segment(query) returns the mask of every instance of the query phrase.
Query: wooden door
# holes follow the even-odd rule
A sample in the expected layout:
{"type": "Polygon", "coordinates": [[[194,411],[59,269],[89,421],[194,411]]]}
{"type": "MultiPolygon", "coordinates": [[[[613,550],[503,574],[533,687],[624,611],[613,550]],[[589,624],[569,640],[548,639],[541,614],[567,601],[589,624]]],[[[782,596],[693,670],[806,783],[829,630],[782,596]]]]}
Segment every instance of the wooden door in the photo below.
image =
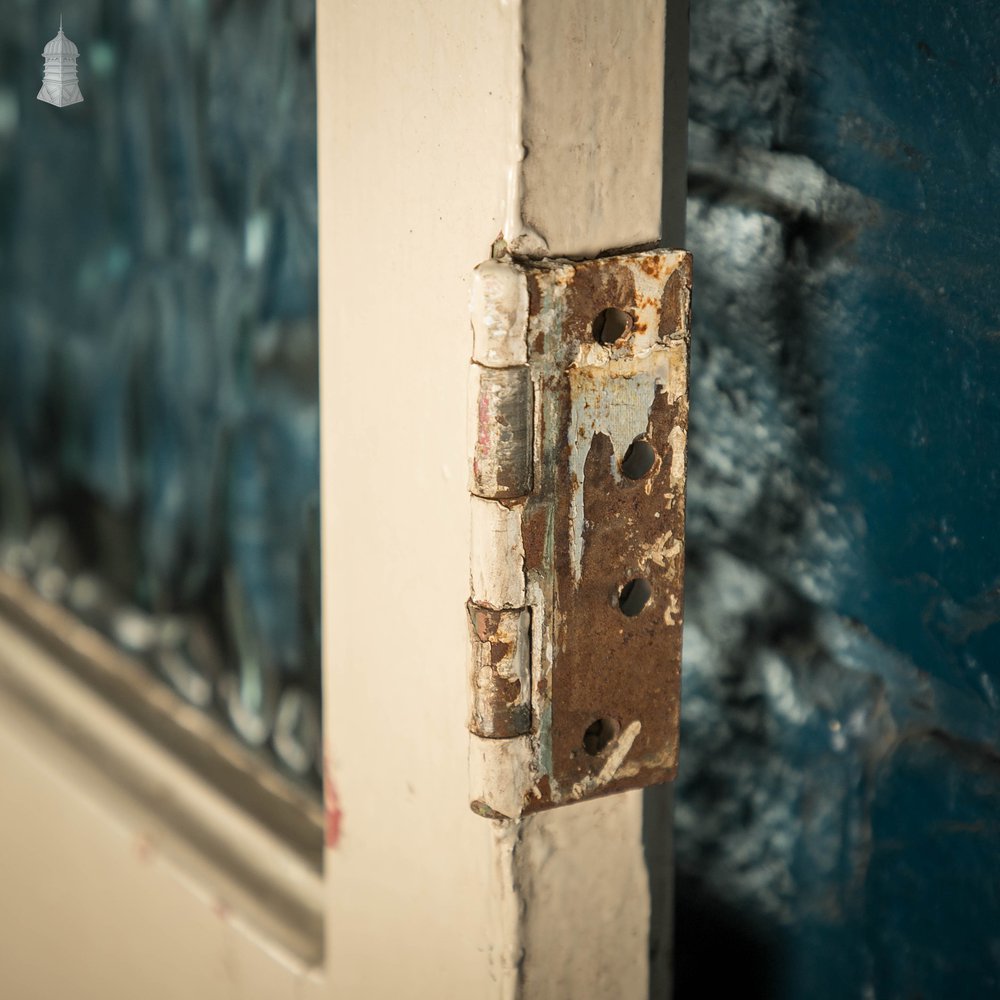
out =
{"type": "Polygon", "coordinates": [[[487,821],[468,809],[465,665],[470,533],[466,481],[466,391],[471,340],[468,302],[472,273],[499,235],[537,257],[593,257],[615,249],[653,246],[682,236],[687,11],[652,0],[617,5],[594,0],[425,0],[318,0],[317,19],[324,666],[324,870],[320,874],[280,833],[207,781],[196,760],[181,759],[65,669],[49,645],[4,622],[0,661],[0,798],[4,802],[0,972],[5,994],[20,997],[227,997],[640,998],[664,978],[648,951],[663,935],[667,880],[665,814],[647,811],[644,849],[642,792],[632,792],[518,821],[487,821]]]}

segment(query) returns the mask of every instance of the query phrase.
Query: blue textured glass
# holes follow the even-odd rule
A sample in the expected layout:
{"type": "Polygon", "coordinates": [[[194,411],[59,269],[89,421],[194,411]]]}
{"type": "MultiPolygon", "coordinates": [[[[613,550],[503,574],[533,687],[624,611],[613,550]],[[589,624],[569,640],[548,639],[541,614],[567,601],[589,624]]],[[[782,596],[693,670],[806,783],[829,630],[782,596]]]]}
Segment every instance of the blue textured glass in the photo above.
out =
{"type": "Polygon", "coordinates": [[[30,580],[142,657],[183,695],[228,718],[248,743],[276,748],[283,766],[315,781],[318,751],[319,638],[318,571],[317,264],[314,19],[312,0],[112,0],[72,6],[11,0],[0,21],[0,523],[4,569],[30,580]],[[42,48],[56,33],[62,12],[66,34],[78,47],[81,103],[59,108],[35,99],[42,81],[42,48]]]}

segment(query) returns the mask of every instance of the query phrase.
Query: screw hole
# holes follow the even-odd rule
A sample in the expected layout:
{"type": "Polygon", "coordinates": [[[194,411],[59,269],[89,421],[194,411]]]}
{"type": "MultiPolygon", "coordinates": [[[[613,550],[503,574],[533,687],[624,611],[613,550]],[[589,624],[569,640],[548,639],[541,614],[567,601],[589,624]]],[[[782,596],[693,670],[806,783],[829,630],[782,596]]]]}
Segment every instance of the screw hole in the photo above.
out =
{"type": "Polygon", "coordinates": [[[609,308],[602,311],[594,320],[592,326],[592,333],[596,341],[604,345],[610,345],[621,339],[631,328],[633,320],[628,313],[616,308],[609,308]]]}
{"type": "Polygon", "coordinates": [[[644,478],[652,469],[656,459],[656,452],[648,441],[638,436],[629,446],[621,462],[621,470],[623,475],[632,480],[638,480],[644,478]]]}
{"type": "Polygon", "coordinates": [[[583,737],[583,746],[588,755],[596,756],[603,752],[611,741],[618,735],[618,725],[614,720],[607,718],[601,718],[594,721],[586,730],[583,737]]]}
{"type": "Polygon", "coordinates": [[[652,595],[652,588],[650,583],[643,578],[635,578],[624,585],[620,592],[618,604],[621,612],[627,617],[634,617],[642,611],[652,595]]]}

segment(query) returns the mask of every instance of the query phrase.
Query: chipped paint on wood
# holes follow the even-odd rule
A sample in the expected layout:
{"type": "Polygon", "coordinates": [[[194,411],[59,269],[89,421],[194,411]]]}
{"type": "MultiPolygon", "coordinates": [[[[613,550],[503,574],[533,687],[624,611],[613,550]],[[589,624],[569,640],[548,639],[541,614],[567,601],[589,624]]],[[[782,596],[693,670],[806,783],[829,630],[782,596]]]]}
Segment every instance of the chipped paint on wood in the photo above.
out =
{"type": "MultiPolygon", "coordinates": [[[[529,492],[497,503],[474,499],[473,594],[494,587],[506,607],[521,607],[522,593],[531,612],[530,663],[532,721],[528,745],[520,736],[515,753],[522,770],[514,770],[490,751],[491,768],[477,767],[479,808],[510,816],[672,778],[676,768],[682,597],[690,257],[681,251],[657,251],[582,262],[490,263],[489,276],[497,288],[528,289],[527,365],[496,371],[527,372],[533,388],[533,434],[522,442],[521,457],[531,449],[533,471],[529,492]],[[650,591],[638,614],[622,602],[637,579],[650,591]],[[640,472],[624,462],[632,445],[647,449],[648,461],[640,472]],[[513,276],[502,281],[496,269],[507,268],[513,276]],[[515,528],[520,532],[520,547],[511,539],[515,528]]],[[[474,398],[480,482],[497,479],[490,462],[510,465],[515,443],[482,425],[496,409],[479,388],[474,398]]],[[[511,296],[498,295],[490,330],[521,318],[511,296]]]]}

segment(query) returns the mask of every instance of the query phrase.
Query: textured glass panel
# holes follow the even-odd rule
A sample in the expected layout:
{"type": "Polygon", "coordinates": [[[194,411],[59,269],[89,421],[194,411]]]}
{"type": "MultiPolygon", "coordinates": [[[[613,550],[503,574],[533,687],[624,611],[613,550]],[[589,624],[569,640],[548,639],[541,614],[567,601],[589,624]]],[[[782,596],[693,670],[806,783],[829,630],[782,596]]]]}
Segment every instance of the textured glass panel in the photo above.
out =
{"type": "Polygon", "coordinates": [[[317,780],[319,690],[317,326],[314,24],[312,0],[86,0],[73,5],[9,0],[0,19],[0,519],[3,568],[65,605],[145,661],[183,696],[228,719],[246,742],[276,751],[281,766],[311,782],[317,780]],[[66,34],[79,48],[78,76],[83,102],[61,107],[35,99],[43,80],[42,48],[57,32],[62,12],[66,34]]]}

